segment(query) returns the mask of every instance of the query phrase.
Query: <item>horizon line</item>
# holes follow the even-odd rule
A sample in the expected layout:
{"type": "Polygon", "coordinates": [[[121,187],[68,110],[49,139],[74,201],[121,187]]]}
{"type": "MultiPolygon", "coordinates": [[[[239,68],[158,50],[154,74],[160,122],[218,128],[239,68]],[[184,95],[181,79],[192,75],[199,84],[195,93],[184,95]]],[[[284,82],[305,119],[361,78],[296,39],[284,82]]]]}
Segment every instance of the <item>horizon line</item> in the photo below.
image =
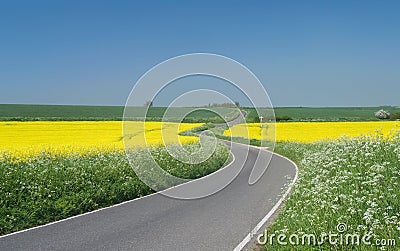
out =
{"type": "MultiPolygon", "coordinates": [[[[372,107],[370,108],[379,107],[389,107],[400,108],[400,105],[378,105],[356,106],[347,105],[339,106],[314,106],[300,105],[292,106],[294,105],[290,105],[286,106],[274,106],[271,108],[365,108],[372,107]]],[[[22,105],[43,106],[76,106],[97,107],[125,107],[125,105],[115,105],[93,104],[57,104],[51,103],[53,104],[45,103],[0,103],[0,105],[22,105]]],[[[206,105],[197,105],[193,106],[176,106],[176,108],[198,108],[205,107],[203,108],[209,107],[206,105]]],[[[167,107],[169,106],[156,105],[151,106],[154,107],[167,107]]],[[[248,108],[253,108],[255,107],[245,106],[241,106],[239,107],[248,108]]],[[[136,107],[145,107],[144,105],[140,105],[138,106],[133,106],[136,107]]]]}

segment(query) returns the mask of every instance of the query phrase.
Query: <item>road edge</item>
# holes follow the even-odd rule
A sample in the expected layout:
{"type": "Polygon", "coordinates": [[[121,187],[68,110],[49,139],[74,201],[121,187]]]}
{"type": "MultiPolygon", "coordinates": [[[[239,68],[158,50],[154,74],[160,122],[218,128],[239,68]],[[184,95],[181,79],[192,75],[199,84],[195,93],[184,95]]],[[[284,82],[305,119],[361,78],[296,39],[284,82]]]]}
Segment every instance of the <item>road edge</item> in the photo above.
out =
{"type": "MultiPolygon", "coordinates": [[[[269,151],[274,155],[278,156],[290,162],[294,166],[296,171],[295,176],[291,182],[287,187],[286,191],[282,196],[275,204],[272,208],[263,218],[245,237],[233,250],[234,251],[239,251],[243,250],[250,241],[255,237],[258,232],[267,222],[275,213],[281,206],[282,204],[287,198],[295,184],[298,178],[299,169],[298,168],[297,164],[293,161],[286,157],[277,153],[269,151]]],[[[259,147],[251,146],[257,148],[264,151],[268,151],[268,150],[259,147]]]]}

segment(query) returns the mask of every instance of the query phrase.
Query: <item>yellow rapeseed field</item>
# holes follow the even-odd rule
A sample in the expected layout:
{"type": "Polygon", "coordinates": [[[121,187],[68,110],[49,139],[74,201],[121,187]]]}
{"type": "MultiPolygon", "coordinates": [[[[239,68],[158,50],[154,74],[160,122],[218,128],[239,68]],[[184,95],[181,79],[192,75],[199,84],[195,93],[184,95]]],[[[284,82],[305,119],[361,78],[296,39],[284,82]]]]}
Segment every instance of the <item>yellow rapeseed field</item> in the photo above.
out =
{"type": "MultiPolygon", "coordinates": [[[[328,140],[337,139],[342,136],[346,136],[353,137],[363,135],[371,135],[378,131],[382,133],[386,136],[390,135],[394,131],[400,130],[400,123],[393,121],[378,121],[374,122],[297,122],[277,123],[275,124],[276,136],[276,141],[288,141],[308,143],[323,140],[328,140]]],[[[224,132],[224,135],[231,136],[231,135],[239,137],[259,139],[263,138],[269,140],[273,138],[268,132],[273,131],[273,127],[267,124],[262,124],[262,128],[259,123],[251,123],[249,124],[242,124],[236,125],[224,132]]]]}
{"type": "MultiPolygon", "coordinates": [[[[122,122],[118,121],[56,121],[54,122],[0,122],[0,153],[8,153],[20,158],[25,158],[33,156],[43,152],[49,152],[53,154],[78,153],[86,153],[92,151],[105,151],[118,150],[122,151],[124,148],[124,143],[122,139],[122,122]]],[[[129,146],[158,145],[163,144],[163,138],[166,144],[181,142],[182,143],[188,143],[197,141],[198,137],[182,136],[178,136],[178,132],[188,130],[203,124],[197,123],[190,124],[186,123],[158,122],[146,122],[143,127],[143,122],[129,122],[129,131],[126,133],[130,133],[129,146]],[[143,130],[146,130],[146,142],[143,138],[143,130]],[[163,133],[160,132],[163,127],[163,133]]]]}

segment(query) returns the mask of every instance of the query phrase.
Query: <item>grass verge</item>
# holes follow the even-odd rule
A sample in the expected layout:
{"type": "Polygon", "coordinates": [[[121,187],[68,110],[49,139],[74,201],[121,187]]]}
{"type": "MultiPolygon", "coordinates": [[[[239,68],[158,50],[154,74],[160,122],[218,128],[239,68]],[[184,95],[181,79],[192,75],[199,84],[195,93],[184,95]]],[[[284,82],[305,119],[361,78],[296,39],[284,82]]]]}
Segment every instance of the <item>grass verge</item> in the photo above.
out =
{"type": "MultiPolygon", "coordinates": [[[[138,179],[123,152],[92,152],[85,155],[56,156],[46,153],[26,161],[16,163],[6,156],[2,156],[0,163],[0,235],[2,235],[80,214],[146,195],[154,192],[138,179]]],[[[164,147],[150,149],[163,169],[176,176],[193,179],[212,173],[222,167],[230,157],[230,151],[226,145],[219,143],[216,150],[210,158],[199,164],[192,165],[183,163],[170,156],[164,147]]],[[[195,150],[199,147],[193,144],[193,147],[186,147],[186,150],[195,150]]]]}
{"type": "Polygon", "coordinates": [[[400,135],[398,134],[390,140],[385,139],[381,136],[367,137],[362,137],[351,139],[342,139],[337,141],[308,144],[294,143],[277,143],[275,151],[291,159],[297,163],[300,169],[299,178],[293,191],[275,222],[267,229],[268,237],[265,248],[270,250],[398,250],[400,243],[400,192],[398,188],[400,183],[400,135]],[[338,234],[336,245],[331,243],[326,236],[324,242],[320,244],[323,233],[342,234],[342,242],[338,234]],[[359,240],[360,244],[354,243],[351,234],[362,236],[366,235],[371,237],[369,244],[359,240]],[[342,233],[337,229],[339,224],[345,224],[346,228],[342,233]],[[280,244],[276,237],[281,234],[286,237],[280,244]],[[317,237],[316,245],[313,245],[313,239],[306,235],[313,235],[317,237]],[[275,234],[271,245],[271,234],[275,234]],[[290,243],[290,235],[294,235],[290,243]],[[393,246],[393,241],[398,245],[393,246]],[[311,238],[311,242],[307,239],[311,238]]]}

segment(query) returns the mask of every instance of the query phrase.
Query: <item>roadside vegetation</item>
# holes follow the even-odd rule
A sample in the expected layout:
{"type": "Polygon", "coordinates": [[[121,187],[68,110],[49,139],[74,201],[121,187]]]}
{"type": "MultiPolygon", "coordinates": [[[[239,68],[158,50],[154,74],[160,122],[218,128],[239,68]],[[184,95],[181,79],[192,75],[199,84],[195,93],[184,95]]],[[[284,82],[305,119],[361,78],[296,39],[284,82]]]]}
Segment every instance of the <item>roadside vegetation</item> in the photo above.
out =
{"type": "MultiPolygon", "coordinates": [[[[27,160],[16,162],[12,156],[5,154],[1,155],[0,168],[0,236],[9,233],[87,212],[146,195],[154,192],[137,178],[124,153],[117,151],[92,151],[84,154],[55,155],[51,152],[44,152],[40,155],[32,157],[27,160]]],[[[201,177],[211,173],[222,167],[230,157],[230,152],[226,145],[219,143],[216,150],[210,158],[199,164],[185,164],[171,157],[164,147],[155,147],[151,148],[152,155],[156,156],[156,160],[163,169],[174,175],[182,178],[193,179],[201,177]]],[[[199,147],[197,142],[190,147],[186,145],[185,149],[196,151],[199,147]]],[[[140,158],[141,152],[136,152],[136,157],[140,158]]]]}
{"type": "Polygon", "coordinates": [[[291,244],[287,238],[288,245],[282,245],[278,243],[276,237],[271,246],[268,240],[265,249],[270,250],[398,250],[400,243],[400,192],[398,188],[400,184],[400,134],[398,133],[389,138],[377,133],[373,136],[365,136],[354,138],[345,138],[335,141],[306,144],[290,142],[280,143],[276,145],[275,151],[291,159],[297,163],[300,170],[298,179],[293,191],[275,222],[268,229],[268,235],[275,234],[285,234],[288,238],[292,233],[301,237],[305,234],[313,234],[318,237],[325,233],[340,233],[337,229],[338,224],[345,224],[346,228],[343,234],[358,234],[362,237],[365,233],[372,236],[371,245],[360,244],[356,245],[348,245],[344,244],[330,245],[326,239],[323,245],[301,245],[291,244]],[[387,240],[386,245],[375,242],[383,239],[387,240]],[[395,240],[396,246],[388,245],[389,240],[395,240]]]}
{"type": "Polygon", "coordinates": [[[198,136],[198,133],[203,132],[201,131],[211,130],[216,127],[215,126],[213,123],[207,123],[202,125],[189,130],[184,131],[179,133],[180,136],[198,136]]]}

